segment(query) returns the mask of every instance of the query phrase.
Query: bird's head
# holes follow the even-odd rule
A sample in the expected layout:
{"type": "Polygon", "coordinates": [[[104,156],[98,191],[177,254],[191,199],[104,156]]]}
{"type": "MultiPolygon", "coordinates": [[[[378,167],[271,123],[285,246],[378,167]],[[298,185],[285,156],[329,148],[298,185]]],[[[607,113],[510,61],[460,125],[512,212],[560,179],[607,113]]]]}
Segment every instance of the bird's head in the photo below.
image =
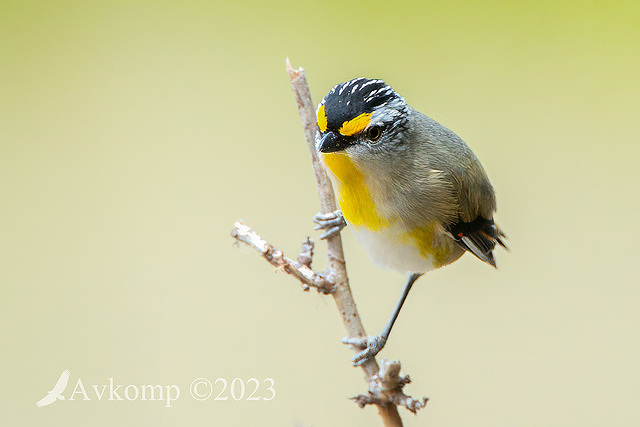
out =
{"type": "Polygon", "coordinates": [[[354,158],[365,158],[372,154],[383,152],[393,152],[402,142],[402,133],[406,130],[410,109],[404,99],[383,81],[363,78],[357,78],[337,85],[328,93],[320,103],[317,110],[317,122],[319,131],[316,136],[316,148],[321,154],[343,152],[354,158]]]}

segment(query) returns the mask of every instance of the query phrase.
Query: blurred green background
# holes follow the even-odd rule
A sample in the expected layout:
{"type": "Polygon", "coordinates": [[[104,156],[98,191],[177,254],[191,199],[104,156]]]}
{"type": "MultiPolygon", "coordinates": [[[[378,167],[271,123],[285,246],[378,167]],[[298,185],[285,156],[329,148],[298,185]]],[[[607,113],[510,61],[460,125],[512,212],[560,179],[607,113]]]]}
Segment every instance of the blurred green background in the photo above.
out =
{"type": "MultiPolygon", "coordinates": [[[[381,357],[400,359],[413,380],[406,392],[432,400],[417,417],[401,410],[406,426],[636,426],[640,424],[640,282],[638,273],[640,112],[640,4],[636,1],[353,2],[1,1],[0,8],[0,375],[0,425],[49,426],[68,425],[367,426],[379,423],[376,409],[359,410],[347,397],[366,391],[361,372],[350,366],[351,350],[339,343],[344,331],[331,298],[303,292],[290,277],[277,273],[249,249],[235,248],[228,232],[239,218],[292,256],[311,229],[318,203],[300,122],[285,70],[285,57],[306,69],[315,103],[335,84],[359,76],[385,79],[413,106],[454,130],[472,147],[487,169],[498,195],[498,221],[510,238],[511,253],[497,251],[498,272],[469,256],[418,281],[381,357]],[[189,396],[189,383],[196,378],[274,378],[276,395],[272,401],[196,401],[189,396]],[[108,377],[121,384],[177,384],[183,393],[170,409],[155,401],[97,401],[90,386],[107,384],[108,377]],[[94,399],[59,402],[43,408],[35,407],[64,369],[72,370],[67,399],[79,377],[94,399]]],[[[403,277],[375,268],[347,230],[345,244],[353,291],[368,333],[380,332],[400,293],[403,277]]],[[[317,270],[325,265],[322,247],[318,244],[317,270]]]]}

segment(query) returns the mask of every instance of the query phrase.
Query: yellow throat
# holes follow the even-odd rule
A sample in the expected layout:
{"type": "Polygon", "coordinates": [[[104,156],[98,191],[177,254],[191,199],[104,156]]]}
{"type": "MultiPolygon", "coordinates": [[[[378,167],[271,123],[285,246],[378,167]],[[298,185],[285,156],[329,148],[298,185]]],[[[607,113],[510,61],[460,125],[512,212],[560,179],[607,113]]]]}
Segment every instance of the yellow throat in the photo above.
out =
{"type": "Polygon", "coordinates": [[[361,171],[351,160],[347,154],[343,153],[327,153],[323,156],[326,165],[338,180],[337,187],[339,201],[343,215],[350,224],[357,226],[362,226],[373,231],[378,231],[382,228],[390,225],[387,219],[380,217],[366,184],[364,177],[361,171]]]}

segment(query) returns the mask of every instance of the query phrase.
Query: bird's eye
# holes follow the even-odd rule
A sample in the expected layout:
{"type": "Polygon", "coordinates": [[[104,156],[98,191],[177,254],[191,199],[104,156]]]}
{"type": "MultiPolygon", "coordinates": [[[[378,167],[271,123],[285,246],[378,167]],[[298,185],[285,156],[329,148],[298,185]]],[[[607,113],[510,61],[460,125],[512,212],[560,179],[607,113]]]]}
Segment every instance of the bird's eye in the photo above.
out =
{"type": "Polygon", "coordinates": [[[382,133],[382,127],[378,125],[373,125],[368,128],[366,132],[367,138],[372,141],[375,141],[380,138],[380,137],[382,133]]]}

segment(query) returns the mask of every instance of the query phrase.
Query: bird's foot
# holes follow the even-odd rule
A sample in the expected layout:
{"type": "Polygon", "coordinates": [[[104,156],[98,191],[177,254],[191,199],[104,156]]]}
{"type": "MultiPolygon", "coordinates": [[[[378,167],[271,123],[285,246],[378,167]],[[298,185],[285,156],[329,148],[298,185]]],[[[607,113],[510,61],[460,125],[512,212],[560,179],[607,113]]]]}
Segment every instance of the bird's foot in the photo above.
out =
{"type": "Polygon", "coordinates": [[[374,357],[380,352],[385,345],[387,338],[382,335],[374,335],[376,336],[360,337],[346,337],[342,339],[342,343],[356,346],[364,350],[355,355],[352,359],[354,366],[361,366],[365,361],[374,357]]]}
{"type": "Polygon", "coordinates": [[[325,213],[318,213],[313,217],[313,221],[317,224],[314,228],[314,230],[319,230],[321,229],[326,230],[320,237],[320,239],[326,239],[339,233],[347,224],[340,210],[336,210],[336,211],[324,214],[325,213]]]}

